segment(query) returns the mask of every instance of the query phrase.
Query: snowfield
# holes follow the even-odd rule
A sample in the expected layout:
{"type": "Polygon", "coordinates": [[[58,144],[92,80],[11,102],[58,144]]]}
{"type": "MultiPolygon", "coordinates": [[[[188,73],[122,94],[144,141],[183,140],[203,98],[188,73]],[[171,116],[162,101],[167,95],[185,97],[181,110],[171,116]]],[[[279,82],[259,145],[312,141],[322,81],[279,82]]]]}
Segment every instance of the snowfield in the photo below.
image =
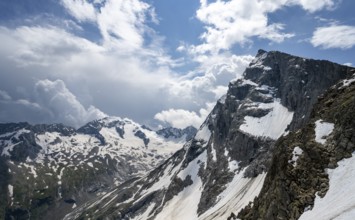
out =
{"type": "Polygon", "coordinates": [[[327,170],[329,177],[329,189],[324,198],[321,198],[316,194],[315,204],[312,210],[304,212],[300,219],[301,220],[312,220],[316,219],[327,220],[351,220],[355,219],[355,196],[353,196],[355,191],[355,153],[353,153],[352,158],[344,159],[338,162],[338,167],[334,169],[329,169],[327,170]]]}
{"type": "Polygon", "coordinates": [[[254,178],[243,178],[245,168],[234,176],[233,180],[228,184],[226,188],[218,197],[218,202],[212,207],[204,213],[197,219],[201,220],[205,220],[226,219],[230,216],[232,212],[236,214],[250,202],[254,200],[255,197],[259,195],[265,179],[266,173],[261,174],[254,178]]]}
{"type": "Polygon", "coordinates": [[[279,99],[275,99],[273,103],[255,103],[257,108],[266,109],[270,109],[270,112],[266,115],[262,117],[258,118],[259,117],[245,116],[244,118],[245,122],[241,125],[239,129],[247,133],[255,136],[259,136],[268,137],[275,140],[279,138],[285,131],[287,127],[291,122],[293,118],[293,112],[290,111],[285,107],[281,104],[279,99]]]}

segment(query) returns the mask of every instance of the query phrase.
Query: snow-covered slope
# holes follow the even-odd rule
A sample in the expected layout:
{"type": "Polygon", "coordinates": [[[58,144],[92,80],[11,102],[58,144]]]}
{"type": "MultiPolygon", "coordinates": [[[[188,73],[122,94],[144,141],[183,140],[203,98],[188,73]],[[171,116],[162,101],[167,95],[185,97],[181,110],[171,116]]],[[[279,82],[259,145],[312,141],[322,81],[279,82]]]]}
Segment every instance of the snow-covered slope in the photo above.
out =
{"type": "MultiPolygon", "coordinates": [[[[228,93],[219,100],[192,140],[161,165],[142,178],[121,185],[121,190],[116,189],[109,194],[89,202],[77,208],[67,215],[64,219],[80,219],[85,218],[100,219],[220,219],[235,218],[241,210],[245,213],[258,204],[252,203],[255,197],[259,196],[266,179],[269,174],[270,163],[272,162],[274,145],[289,133],[293,134],[308,123],[311,117],[311,111],[319,96],[327,89],[339,80],[347,77],[350,73],[351,68],[324,61],[320,61],[305,59],[278,52],[259,51],[257,56],[243,74],[244,78],[230,82],[228,93]]],[[[301,151],[304,147],[299,144],[299,149],[293,145],[285,164],[297,168],[304,155],[301,151]]],[[[269,199],[269,204],[274,201],[269,199]]],[[[321,139],[327,138],[323,135],[321,139]]]]}
{"type": "MultiPolygon", "coordinates": [[[[271,166],[265,179],[265,183],[258,198],[253,202],[254,206],[246,207],[237,217],[241,219],[297,219],[306,220],[315,219],[330,220],[334,219],[349,220],[355,219],[355,201],[352,195],[354,191],[355,133],[355,83],[350,81],[354,76],[340,82],[333,86],[319,98],[312,111],[310,119],[307,124],[295,132],[291,132],[280,139],[276,144],[271,166]],[[345,82],[352,82],[347,84],[345,82]]],[[[355,69],[351,69],[349,73],[355,74],[355,69]]]]}
{"type": "Polygon", "coordinates": [[[325,196],[322,199],[320,196],[316,196],[314,203],[314,207],[310,210],[310,209],[303,213],[299,219],[301,220],[305,220],[322,219],[326,220],[330,219],[339,220],[350,220],[355,218],[355,197],[351,196],[355,190],[355,153],[353,153],[352,158],[344,159],[338,162],[338,167],[334,169],[326,169],[329,176],[329,189],[325,196]]]}
{"type": "MultiPolygon", "coordinates": [[[[160,164],[183,146],[187,137],[193,135],[196,129],[188,128],[185,132],[181,129],[174,129],[179,135],[162,135],[127,118],[110,117],[91,122],[77,130],[61,125],[30,125],[26,123],[0,125],[0,154],[7,162],[8,172],[12,178],[8,180],[9,209],[27,209],[26,203],[33,201],[40,203],[51,203],[55,200],[65,208],[57,210],[67,211],[87,200],[105,193],[112,188],[130,179],[142,176],[160,164]],[[28,189],[24,189],[23,181],[30,181],[28,189]],[[38,196],[39,200],[35,201],[38,196]]],[[[41,208],[40,205],[32,205],[32,209],[41,208]]],[[[30,213],[35,216],[39,213],[30,213]]]]}

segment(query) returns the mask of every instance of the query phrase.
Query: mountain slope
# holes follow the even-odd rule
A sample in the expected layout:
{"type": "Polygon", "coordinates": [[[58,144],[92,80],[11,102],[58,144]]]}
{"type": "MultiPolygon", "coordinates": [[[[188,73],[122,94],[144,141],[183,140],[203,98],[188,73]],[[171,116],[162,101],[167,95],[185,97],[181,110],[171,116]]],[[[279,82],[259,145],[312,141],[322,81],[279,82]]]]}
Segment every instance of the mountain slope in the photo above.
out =
{"type": "Polygon", "coordinates": [[[260,195],[254,202],[254,206],[246,208],[238,217],[242,219],[327,219],[354,219],[355,203],[351,196],[353,186],[354,174],[355,128],[355,75],[348,80],[342,81],[328,91],[320,98],[315,106],[308,124],[301,129],[280,139],[276,144],[273,162],[260,195]]]}
{"type": "Polygon", "coordinates": [[[190,128],[183,132],[179,129],[175,129],[180,134],[173,136],[167,135],[163,136],[128,119],[122,119],[115,116],[91,122],[77,130],[60,124],[48,125],[31,125],[27,123],[0,124],[0,163],[4,164],[0,170],[3,174],[1,184],[7,203],[1,207],[7,206],[6,219],[14,218],[25,219],[29,218],[42,219],[51,218],[60,219],[63,215],[82,203],[105,193],[114,187],[132,178],[138,178],[160,164],[183,146],[187,137],[192,135],[197,129],[190,128]]]}
{"type": "Polygon", "coordinates": [[[260,50],[255,58],[243,74],[244,78],[231,82],[227,94],[219,100],[214,108],[193,139],[185,144],[184,148],[178,151],[163,164],[144,177],[125,184],[98,199],[90,201],[67,215],[65,219],[98,218],[113,219],[228,219],[232,212],[236,214],[259,194],[272,161],[273,150],[276,142],[289,132],[293,133],[307,124],[311,116],[311,111],[319,96],[327,89],[338,81],[352,75],[353,68],[332,63],[328,61],[321,61],[301,58],[278,52],[268,52],[260,50]]]}

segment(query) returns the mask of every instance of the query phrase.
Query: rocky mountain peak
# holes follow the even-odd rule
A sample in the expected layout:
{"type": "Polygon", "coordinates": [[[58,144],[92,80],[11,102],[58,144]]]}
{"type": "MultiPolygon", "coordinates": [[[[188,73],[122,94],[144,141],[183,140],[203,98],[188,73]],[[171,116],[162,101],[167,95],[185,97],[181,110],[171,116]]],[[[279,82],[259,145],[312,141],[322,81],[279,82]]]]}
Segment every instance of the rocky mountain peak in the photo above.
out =
{"type": "MultiPolygon", "coordinates": [[[[255,58],[246,69],[242,78],[230,82],[227,94],[220,99],[199,129],[183,147],[171,154],[175,142],[171,142],[171,138],[179,138],[184,140],[196,130],[191,127],[184,129],[168,128],[155,132],[129,120],[118,118],[106,118],[89,123],[67,137],[56,133],[34,134],[35,156],[40,152],[39,159],[48,163],[49,170],[41,173],[55,173],[56,189],[63,194],[50,197],[58,200],[66,219],[199,219],[203,220],[222,219],[234,219],[238,216],[243,219],[297,219],[305,209],[315,207],[314,203],[315,193],[326,194],[328,184],[324,169],[328,167],[334,168],[339,160],[349,157],[354,149],[353,124],[354,106],[354,77],[355,69],[327,61],[307,59],[275,51],[269,52],[260,49],[255,58]],[[147,173],[146,161],[155,161],[156,168],[147,173]],[[73,182],[61,183],[65,176],[70,176],[73,182]],[[75,201],[75,207],[68,207],[65,201],[75,201]],[[129,179],[127,173],[137,174],[129,179]],[[80,174],[84,175],[78,179],[72,177],[80,174]],[[73,148],[68,148],[66,144],[72,144],[73,148]],[[65,160],[78,157],[75,161],[65,160]],[[159,153],[165,154],[165,161],[159,153]],[[167,141],[163,147],[162,140],[167,141]],[[77,190],[78,185],[84,187],[77,190]],[[85,179],[85,184],[79,180],[85,179]],[[312,178],[308,174],[316,176],[312,178]],[[260,196],[258,200],[253,199],[260,196]]],[[[16,170],[18,166],[32,174],[31,180],[40,172],[31,159],[25,166],[16,162],[7,163],[11,170],[16,170]]],[[[8,142],[7,134],[0,137],[4,144],[4,150],[10,153],[15,149],[14,142],[8,142]]],[[[36,194],[36,204],[50,201],[36,194]]],[[[9,213],[15,216],[16,210],[13,206],[9,213]]],[[[47,212],[46,217],[52,217],[56,214],[47,212]]],[[[32,186],[44,190],[45,186],[32,186]]]]}
{"type": "MultiPolygon", "coordinates": [[[[243,74],[245,83],[251,86],[267,87],[274,90],[273,96],[280,99],[281,104],[294,113],[295,120],[290,125],[290,129],[297,129],[305,124],[303,123],[308,120],[312,107],[317,100],[318,96],[322,94],[325,90],[341,79],[351,76],[351,67],[345,66],[322,60],[307,59],[276,51],[267,52],[263,50],[259,50],[257,55],[243,74]]],[[[261,93],[267,91],[258,89],[261,93]]]]}
{"type": "Polygon", "coordinates": [[[95,202],[95,210],[102,210],[94,214],[89,204],[66,216],[66,219],[79,218],[84,216],[94,218],[121,219],[222,219],[233,218],[232,212],[237,213],[257,196],[261,189],[272,162],[275,143],[289,133],[294,133],[308,122],[311,116],[311,112],[319,96],[338,81],[352,75],[352,68],[325,61],[307,59],[275,51],[268,52],[259,50],[257,55],[245,71],[242,79],[235,80],[230,83],[227,94],[217,102],[214,108],[196,134],[193,139],[185,144],[184,148],[177,152],[163,164],[127,188],[95,202]]]}

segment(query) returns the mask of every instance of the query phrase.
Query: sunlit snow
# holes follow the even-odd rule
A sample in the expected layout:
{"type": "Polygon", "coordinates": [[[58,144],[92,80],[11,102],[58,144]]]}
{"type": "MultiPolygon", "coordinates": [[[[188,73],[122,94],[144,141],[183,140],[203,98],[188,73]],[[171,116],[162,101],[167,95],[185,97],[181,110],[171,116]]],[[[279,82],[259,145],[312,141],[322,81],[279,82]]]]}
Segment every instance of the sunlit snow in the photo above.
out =
{"type": "Polygon", "coordinates": [[[197,175],[199,170],[202,163],[206,163],[207,153],[208,152],[204,151],[188,165],[188,167],[181,171],[178,175],[180,178],[185,179],[189,174],[193,183],[193,184],[187,187],[181,192],[167,203],[167,204],[160,213],[156,216],[155,220],[169,220],[186,219],[193,220],[198,219],[197,211],[202,191],[203,184],[201,178],[197,175]]]}
{"type": "Polygon", "coordinates": [[[303,151],[300,147],[296,146],[293,151],[292,154],[292,159],[287,162],[291,163],[295,168],[297,165],[297,161],[300,155],[302,155],[303,151]]]}
{"type": "Polygon", "coordinates": [[[217,203],[212,207],[200,216],[198,219],[203,220],[226,219],[230,216],[232,212],[236,214],[250,202],[254,200],[255,197],[259,195],[265,179],[267,173],[260,174],[254,178],[243,178],[245,167],[243,170],[236,174],[231,182],[227,186],[225,190],[218,196],[217,203]]]}
{"type": "Polygon", "coordinates": [[[209,129],[207,124],[203,124],[196,134],[194,139],[200,141],[204,141],[205,146],[207,144],[209,140],[211,135],[211,131],[209,129]]]}
{"type": "Polygon", "coordinates": [[[344,159],[338,162],[338,167],[334,169],[328,169],[327,171],[329,175],[329,189],[324,198],[320,198],[317,194],[315,201],[315,204],[312,210],[305,212],[300,218],[300,220],[312,220],[316,219],[329,220],[350,220],[355,219],[355,196],[353,196],[355,189],[355,156],[354,152],[352,158],[344,159]]]}
{"type": "Polygon", "coordinates": [[[334,128],[334,124],[332,123],[325,122],[322,120],[317,120],[315,123],[316,127],[315,128],[315,141],[322,144],[325,144],[327,136],[328,136],[332,133],[334,128]]]}
{"type": "Polygon", "coordinates": [[[276,99],[271,103],[256,103],[258,108],[270,109],[270,112],[266,115],[262,117],[258,118],[259,117],[245,116],[244,118],[245,122],[240,126],[240,130],[255,136],[259,136],[268,137],[274,139],[278,139],[285,131],[287,127],[291,122],[293,118],[293,112],[290,111],[280,103],[280,100],[276,99]]]}
{"type": "Polygon", "coordinates": [[[355,75],[354,73],[353,78],[347,79],[342,81],[343,85],[340,87],[338,88],[341,89],[347,87],[353,83],[354,81],[355,83],[355,75]]]}
{"type": "Polygon", "coordinates": [[[11,201],[11,207],[13,204],[13,194],[14,188],[10,183],[8,186],[8,195],[11,201]]]}

